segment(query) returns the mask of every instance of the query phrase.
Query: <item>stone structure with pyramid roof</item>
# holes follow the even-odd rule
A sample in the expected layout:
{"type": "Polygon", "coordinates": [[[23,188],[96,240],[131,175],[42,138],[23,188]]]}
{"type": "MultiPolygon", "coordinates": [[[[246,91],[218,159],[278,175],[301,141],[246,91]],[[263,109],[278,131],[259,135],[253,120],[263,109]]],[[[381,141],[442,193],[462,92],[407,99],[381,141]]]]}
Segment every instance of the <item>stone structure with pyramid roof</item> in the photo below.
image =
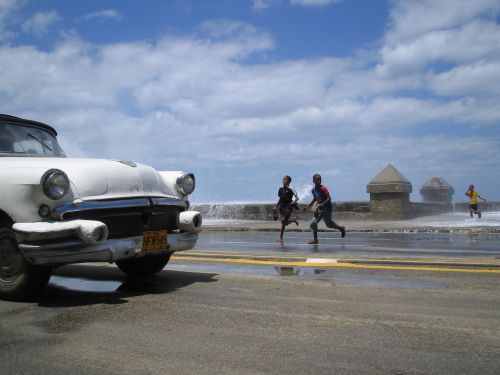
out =
{"type": "Polygon", "coordinates": [[[408,219],[411,215],[410,200],[409,196],[412,191],[412,186],[409,180],[404,177],[393,165],[389,164],[367,184],[367,192],[370,193],[370,207],[373,219],[381,220],[408,219]]]}
{"type": "Polygon", "coordinates": [[[435,203],[451,203],[454,192],[454,188],[446,181],[443,178],[435,176],[425,183],[420,190],[424,202],[435,203]]]}
{"type": "Polygon", "coordinates": [[[367,186],[367,193],[412,193],[412,186],[409,180],[406,179],[392,164],[388,164],[378,175],[373,178],[367,186]]]}

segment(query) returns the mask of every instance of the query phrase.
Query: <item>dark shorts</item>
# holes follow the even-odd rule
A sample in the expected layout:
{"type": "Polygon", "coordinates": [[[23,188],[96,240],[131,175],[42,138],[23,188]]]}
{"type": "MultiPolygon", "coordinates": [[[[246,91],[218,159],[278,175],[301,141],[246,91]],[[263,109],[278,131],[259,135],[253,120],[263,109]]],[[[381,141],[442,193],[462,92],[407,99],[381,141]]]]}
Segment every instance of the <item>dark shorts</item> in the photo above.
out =
{"type": "Polygon", "coordinates": [[[286,205],[288,206],[280,207],[280,214],[283,219],[288,220],[290,217],[293,210],[293,206],[291,205],[286,205]]]}
{"type": "Polygon", "coordinates": [[[478,209],[478,204],[470,204],[469,207],[469,209],[471,209],[475,211],[479,210],[478,209]]]}

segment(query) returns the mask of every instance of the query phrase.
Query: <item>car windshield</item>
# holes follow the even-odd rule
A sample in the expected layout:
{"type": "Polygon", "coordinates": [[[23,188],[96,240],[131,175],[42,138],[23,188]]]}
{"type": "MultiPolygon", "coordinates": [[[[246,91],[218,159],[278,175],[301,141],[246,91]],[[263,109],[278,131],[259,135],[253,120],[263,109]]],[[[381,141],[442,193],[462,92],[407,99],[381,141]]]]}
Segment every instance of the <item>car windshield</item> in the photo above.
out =
{"type": "Polygon", "coordinates": [[[38,127],[21,125],[17,124],[0,123],[0,156],[32,156],[55,157],[66,157],[54,136],[50,132],[38,127]]]}

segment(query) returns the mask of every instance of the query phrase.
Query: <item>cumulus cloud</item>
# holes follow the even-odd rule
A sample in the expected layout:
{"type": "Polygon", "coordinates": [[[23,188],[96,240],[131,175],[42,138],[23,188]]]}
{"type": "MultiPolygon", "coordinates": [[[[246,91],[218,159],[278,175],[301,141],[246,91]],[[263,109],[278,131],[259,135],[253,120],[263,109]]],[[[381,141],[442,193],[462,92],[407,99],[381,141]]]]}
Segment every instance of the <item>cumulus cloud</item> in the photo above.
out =
{"type": "Polygon", "coordinates": [[[252,0],[253,4],[253,9],[256,11],[263,11],[280,3],[280,0],[252,0]]]}
{"type": "MultiPolygon", "coordinates": [[[[288,0],[291,5],[297,6],[312,7],[319,7],[326,6],[343,1],[344,0],[288,0]]],[[[253,4],[253,9],[256,11],[264,11],[272,7],[274,7],[282,3],[287,0],[252,0],[253,4]]]]}
{"type": "Polygon", "coordinates": [[[117,21],[122,19],[122,15],[117,11],[112,9],[107,9],[109,10],[103,10],[89,13],[84,16],[83,19],[87,21],[90,20],[113,20],[117,21]]]}
{"type": "Polygon", "coordinates": [[[500,61],[490,61],[480,60],[471,64],[461,65],[443,73],[429,75],[428,82],[430,89],[442,96],[475,96],[500,97],[500,88],[498,84],[500,81],[500,61]]]}
{"type": "Polygon", "coordinates": [[[491,58],[495,59],[500,58],[499,44],[500,36],[500,25],[491,21],[477,20],[473,20],[453,29],[429,31],[412,40],[392,46],[386,44],[381,50],[382,63],[378,67],[378,73],[398,75],[411,73],[417,71],[423,72],[428,65],[438,62],[455,63],[465,63],[472,62],[478,59],[491,58]]]}
{"type": "Polygon", "coordinates": [[[11,26],[18,22],[17,15],[17,11],[23,7],[29,0],[0,0],[0,42],[12,39],[16,36],[16,32],[11,30],[11,26]]]}
{"type": "Polygon", "coordinates": [[[397,0],[393,2],[394,6],[391,11],[390,19],[391,27],[391,32],[386,35],[386,40],[389,45],[393,45],[419,37],[420,35],[439,30],[444,30],[457,28],[475,18],[479,17],[483,17],[494,20],[500,9],[500,3],[495,0],[478,0],[474,1],[464,0],[407,0],[401,1],[397,0]]]}
{"type": "Polygon", "coordinates": [[[343,0],[290,0],[291,5],[310,6],[324,6],[329,5],[335,3],[341,2],[343,0]]]}
{"type": "MultiPolygon", "coordinates": [[[[274,50],[275,42],[267,31],[245,22],[230,20],[213,20],[202,23],[191,35],[166,35],[156,40],[104,44],[91,44],[74,33],[63,34],[65,38],[52,49],[43,51],[33,46],[4,46],[0,48],[0,71],[10,74],[0,74],[0,111],[48,122],[58,128],[63,145],[69,155],[133,159],[163,169],[193,169],[201,175],[201,192],[218,191],[222,175],[235,193],[248,184],[255,187],[248,199],[262,199],[263,189],[256,187],[293,170],[296,184],[310,184],[310,173],[325,171],[324,177],[344,180],[336,190],[343,199],[363,199],[366,184],[390,161],[418,186],[433,175],[443,175],[449,182],[463,184],[481,162],[491,181],[500,181],[496,165],[500,159],[500,141],[488,132],[500,123],[500,93],[497,83],[500,79],[500,32],[498,23],[490,16],[498,9],[493,1],[481,0],[452,11],[442,19],[433,15],[443,10],[446,3],[441,1],[395,2],[383,42],[378,50],[346,58],[333,57],[294,59],[283,61],[261,58],[274,50]]],[[[222,199],[206,193],[199,200],[222,199]]],[[[224,199],[237,199],[229,194],[224,199]]]]}
{"type": "Polygon", "coordinates": [[[50,26],[58,20],[61,19],[56,11],[51,11],[49,12],[38,12],[30,19],[26,21],[22,24],[22,30],[26,33],[31,33],[38,37],[42,37],[47,33],[50,26]]]}

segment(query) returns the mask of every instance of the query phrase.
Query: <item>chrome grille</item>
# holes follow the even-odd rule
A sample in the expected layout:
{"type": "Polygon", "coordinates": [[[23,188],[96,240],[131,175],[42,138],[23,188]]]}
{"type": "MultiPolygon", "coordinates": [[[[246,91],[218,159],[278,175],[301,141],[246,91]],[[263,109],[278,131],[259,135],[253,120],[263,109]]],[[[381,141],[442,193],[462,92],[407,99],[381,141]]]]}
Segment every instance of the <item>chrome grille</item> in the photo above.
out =
{"type": "Polygon", "coordinates": [[[112,239],[117,238],[122,238],[140,235],[147,230],[161,230],[165,229],[170,232],[178,229],[177,222],[177,218],[179,213],[185,210],[185,204],[181,201],[171,202],[167,205],[154,204],[153,200],[141,200],[143,205],[118,204],[115,200],[108,205],[101,203],[94,205],[87,203],[84,206],[80,205],[75,205],[70,208],[61,209],[57,211],[59,219],[65,220],[80,219],[101,221],[107,225],[109,232],[108,238],[112,239]]]}

